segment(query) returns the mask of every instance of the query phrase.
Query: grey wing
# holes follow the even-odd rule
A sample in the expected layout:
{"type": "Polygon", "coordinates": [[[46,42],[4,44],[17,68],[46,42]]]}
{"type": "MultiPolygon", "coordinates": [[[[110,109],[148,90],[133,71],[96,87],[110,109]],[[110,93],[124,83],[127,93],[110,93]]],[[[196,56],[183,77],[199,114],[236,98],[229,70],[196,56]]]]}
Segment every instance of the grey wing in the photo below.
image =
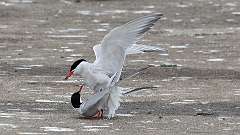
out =
{"type": "Polygon", "coordinates": [[[90,117],[91,116],[95,115],[99,108],[103,107],[104,103],[105,104],[109,94],[109,90],[104,90],[100,92],[98,92],[92,96],[91,96],[85,101],[84,102],[80,107],[80,112],[82,115],[90,117]]]}
{"type": "Polygon", "coordinates": [[[108,33],[103,39],[101,43],[101,45],[94,46],[94,50],[96,57],[96,59],[94,63],[95,67],[99,68],[103,70],[108,74],[112,75],[117,72],[121,72],[126,55],[126,50],[137,42],[139,38],[141,38],[145,32],[149,30],[154,24],[155,22],[161,18],[162,14],[153,14],[155,15],[150,15],[139,18],[129,22],[121,26],[115,28],[108,33]]]}
{"type": "Polygon", "coordinates": [[[149,52],[156,52],[163,53],[167,53],[167,50],[158,46],[154,45],[156,46],[152,45],[148,45],[136,44],[132,46],[127,49],[126,53],[127,55],[131,54],[135,54],[149,52]]]}

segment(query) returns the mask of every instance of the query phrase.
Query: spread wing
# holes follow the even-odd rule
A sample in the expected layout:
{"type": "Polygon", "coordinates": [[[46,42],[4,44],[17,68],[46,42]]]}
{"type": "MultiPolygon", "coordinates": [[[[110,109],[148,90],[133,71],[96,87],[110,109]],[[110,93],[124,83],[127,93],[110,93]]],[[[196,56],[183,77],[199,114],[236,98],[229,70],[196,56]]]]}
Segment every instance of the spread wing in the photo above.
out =
{"type": "Polygon", "coordinates": [[[158,46],[149,45],[135,44],[137,45],[133,45],[128,48],[126,52],[127,55],[131,54],[135,54],[149,52],[156,52],[163,53],[167,53],[167,50],[158,46]]]}
{"type": "Polygon", "coordinates": [[[121,72],[126,55],[126,50],[137,42],[139,38],[141,38],[145,32],[149,30],[154,24],[155,22],[161,18],[162,14],[153,14],[155,15],[150,15],[139,18],[138,18],[123,25],[115,28],[108,33],[103,39],[101,43],[101,45],[97,45],[93,47],[96,57],[96,59],[94,63],[95,67],[99,68],[105,72],[110,75],[112,75],[117,72],[121,72]]]}

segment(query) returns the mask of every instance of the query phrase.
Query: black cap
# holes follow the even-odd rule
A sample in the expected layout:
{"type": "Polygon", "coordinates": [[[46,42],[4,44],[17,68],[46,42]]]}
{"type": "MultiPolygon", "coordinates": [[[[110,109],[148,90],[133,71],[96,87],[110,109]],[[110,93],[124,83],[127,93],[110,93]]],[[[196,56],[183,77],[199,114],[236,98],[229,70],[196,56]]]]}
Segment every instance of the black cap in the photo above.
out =
{"type": "Polygon", "coordinates": [[[72,64],[72,65],[70,69],[70,71],[74,70],[81,62],[86,61],[85,59],[80,59],[76,61],[72,64]]]}
{"type": "Polygon", "coordinates": [[[79,92],[75,92],[76,93],[72,94],[71,99],[72,106],[75,108],[80,108],[80,106],[82,103],[80,101],[80,93],[78,93],[81,91],[77,91],[79,92]]]}

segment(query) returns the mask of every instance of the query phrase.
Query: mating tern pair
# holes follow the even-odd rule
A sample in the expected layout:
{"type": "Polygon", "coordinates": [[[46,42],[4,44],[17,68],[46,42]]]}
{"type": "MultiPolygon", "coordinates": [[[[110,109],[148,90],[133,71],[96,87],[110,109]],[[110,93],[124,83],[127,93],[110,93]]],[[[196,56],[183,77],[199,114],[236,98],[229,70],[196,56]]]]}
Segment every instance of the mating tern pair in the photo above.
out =
{"type": "Polygon", "coordinates": [[[144,33],[150,29],[154,24],[157,21],[162,17],[162,14],[154,14],[152,15],[144,16],[131,21],[121,26],[115,28],[108,33],[103,39],[100,45],[95,45],[93,48],[96,58],[96,59],[92,64],[83,59],[79,59],[73,63],[65,79],[67,79],[73,75],[78,75],[82,77],[86,84],[90,89],[94,91],[94,94],[87,99],[86,101],[82,101],[80,93],[83,88],[83,85],[81,85],[80,90],[72,95],[71,100],[72,106],[78,110],[80,114],[86,117],[95,117],[99,118],[103,117],[103,110],[108,112],[106,116],[109,118],[113,117],[116,111],[120,105],[120,101],[121,93],[122,88],[117,86],[118,82],[119,82],[126,55],[134,53],[137,53],[147,46],[136,45],[137,41],[142,38],[144,33]]]}

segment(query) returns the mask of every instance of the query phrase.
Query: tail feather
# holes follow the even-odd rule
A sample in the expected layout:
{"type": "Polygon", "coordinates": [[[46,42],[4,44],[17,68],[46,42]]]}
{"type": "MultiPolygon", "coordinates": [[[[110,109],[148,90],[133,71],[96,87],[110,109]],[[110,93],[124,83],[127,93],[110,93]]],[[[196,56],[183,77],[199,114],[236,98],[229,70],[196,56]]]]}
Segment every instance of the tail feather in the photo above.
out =
{"type": "Polygon", "coordinates": [[[115,112],[118,108],[120,105],[122,93],[122,88],[120,87],[115,86],[111,88],[109,97],[107,105],[108,107],[108,118],[114,117],[115,113],[115,112]]]}

